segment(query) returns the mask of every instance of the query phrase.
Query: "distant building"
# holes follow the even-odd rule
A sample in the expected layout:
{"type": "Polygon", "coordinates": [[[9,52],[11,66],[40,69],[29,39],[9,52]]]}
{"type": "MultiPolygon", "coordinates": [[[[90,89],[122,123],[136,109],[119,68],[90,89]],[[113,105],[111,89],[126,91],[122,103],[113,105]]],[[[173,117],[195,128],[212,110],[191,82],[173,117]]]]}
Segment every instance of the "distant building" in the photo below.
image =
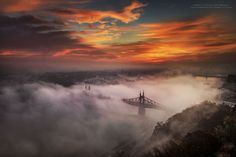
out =
{"type": "Polygon", "coordinates": [[[236,83],[236,75],[229,74],[226,80],[227,83],[236,83]]]}
{"type": "Polygon", "coordinates": [[[232,92],[236,92],[236,75],[229,74],[225,80],[225,81],[222,87],[231,91],[232,92]]]}
{"type": "Polygon", "coordinates": [[[223,103],[226,104],[230,105],[231,106],[235,106],[236,104],[236,75],[229,74],[225,80],[224,84],[223,84],[222,88],[227,89],[228,91],[222,95],[223,99],[223,103]]]}

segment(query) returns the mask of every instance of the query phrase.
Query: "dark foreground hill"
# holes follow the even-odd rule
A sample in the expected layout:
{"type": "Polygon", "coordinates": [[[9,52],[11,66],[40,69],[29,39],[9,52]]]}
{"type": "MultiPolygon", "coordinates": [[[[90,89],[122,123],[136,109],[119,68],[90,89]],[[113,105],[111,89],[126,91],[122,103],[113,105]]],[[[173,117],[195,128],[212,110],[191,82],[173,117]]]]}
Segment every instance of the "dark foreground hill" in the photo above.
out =
{"type": "Polygon", "coordinates": [[[120,148],[111,153],[110,156],[115,157],[129,157],[133,156],[144,157],[236,157],[236,114],[235,107],[231,107],[224,105],[217,105],[213,103],[209,102],[203,102],[202,104],[189,108],[180,113],[177,114],[168,119],[165,123],[158,122],[156,126],[150,139],[143,144],[137,143],[130,146],[124,148],[120,148]]]}

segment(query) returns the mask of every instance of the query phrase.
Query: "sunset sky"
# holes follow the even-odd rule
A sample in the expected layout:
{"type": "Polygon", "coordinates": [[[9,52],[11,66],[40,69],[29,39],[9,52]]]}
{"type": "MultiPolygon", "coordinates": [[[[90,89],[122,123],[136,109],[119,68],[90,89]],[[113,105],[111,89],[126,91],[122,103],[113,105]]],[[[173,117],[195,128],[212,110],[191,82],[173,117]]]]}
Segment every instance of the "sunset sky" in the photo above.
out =
{"type": "Polygon", "coordinates": [[[236,62],[236,15],[235,2],[232,0],[0,0],[0,63],[2,67],[27,68],[31,67],[37,69],[87,69],[120,68],[158,66],[173,62],[178,63],[194,62],[195,63],[214,63],[224,65],[236,62]]]}

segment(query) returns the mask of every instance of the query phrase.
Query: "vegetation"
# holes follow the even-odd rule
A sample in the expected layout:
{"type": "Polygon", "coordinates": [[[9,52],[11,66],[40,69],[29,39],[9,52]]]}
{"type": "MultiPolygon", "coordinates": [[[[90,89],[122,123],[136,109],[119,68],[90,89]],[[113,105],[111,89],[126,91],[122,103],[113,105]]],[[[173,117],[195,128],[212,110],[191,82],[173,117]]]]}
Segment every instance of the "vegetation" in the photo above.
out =
{"type": "Polygon", "coordinates": [[[180,113],[177,114],[168,119],[165,123],[158,122],[149,141],[143,146],[138,148],[134,147],[126,150],[121,153],[115,153],[111,156],[120,157],[131,157],[135,156],[142,157],[232,157],[236,156],[236,112],[236,107],[232,107],[225,105],[217,105],[213,103],[209,102],[203,102],[202,104],[189,108],[180,113]]]}

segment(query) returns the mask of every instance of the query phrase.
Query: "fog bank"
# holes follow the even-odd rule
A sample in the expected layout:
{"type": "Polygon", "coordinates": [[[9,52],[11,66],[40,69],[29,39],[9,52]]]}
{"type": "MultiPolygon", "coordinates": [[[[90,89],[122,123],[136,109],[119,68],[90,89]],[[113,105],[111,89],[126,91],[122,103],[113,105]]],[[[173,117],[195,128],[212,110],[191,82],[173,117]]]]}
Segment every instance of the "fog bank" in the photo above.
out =
{"type": "Polygon", "coordinates": [[[123,79],[117,80],[118,84],[91,85],[91,91],[84,91],[84,83],[79,83],[70,87],[64,87],[56,84],[39,82],[24,84],[20,84],[16,86],[5,86],[1,88],[0,93],[0,137],[1,141],[0,146],[0,156],[98,156],[105,152],[108,152],[118,144],[124,141],[139,141],[150,136],[157,121],[161,121],[165,120],[170,116],[188,107],[206,100],[217,101],[217,97],[220,93],[219,87],[221,83],[219,79],[211,79],[199,78],[186,75],[185,76],[165,77],[150,76],[144,77],[123,77],[123,79]],[[126,104],[121,101],[122,98],[128,98],[137,97],[140,90],[145,90],[145,95],[150,98],[162,104],[166,110],[147,110],[145,119],[137,116],[137,108],[126,104]]]}

